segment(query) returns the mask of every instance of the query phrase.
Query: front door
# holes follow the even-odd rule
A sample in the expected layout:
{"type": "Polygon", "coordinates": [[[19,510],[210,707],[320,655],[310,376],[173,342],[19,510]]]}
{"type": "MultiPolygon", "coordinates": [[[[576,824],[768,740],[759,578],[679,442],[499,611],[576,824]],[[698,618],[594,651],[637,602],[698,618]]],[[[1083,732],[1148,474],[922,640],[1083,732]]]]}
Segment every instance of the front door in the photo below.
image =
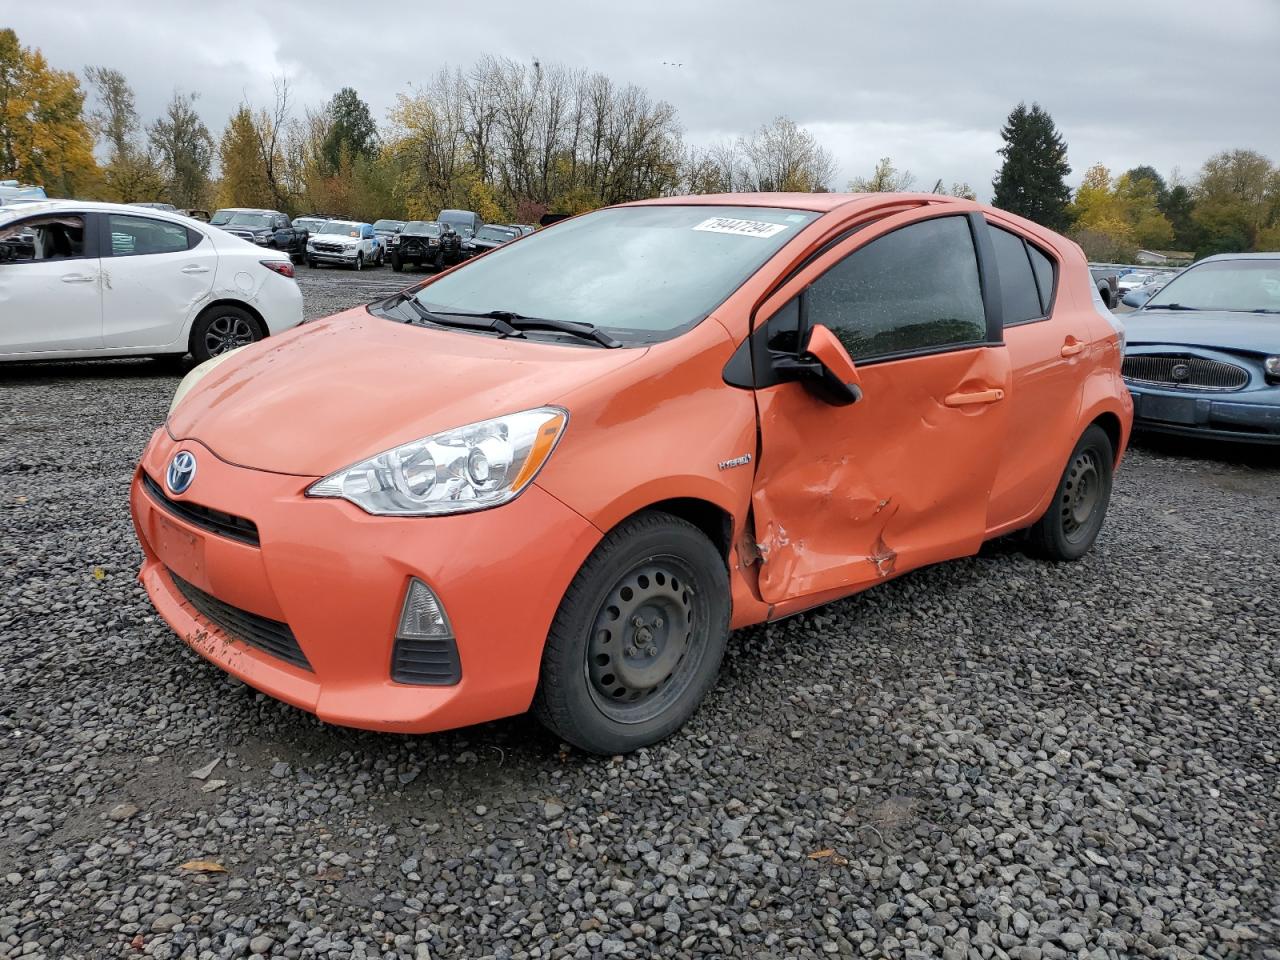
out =
{"type": "Polygon", "coordinates": [[[77,213],[59,213],[33,217],[0,227],[0,356],[96,350],[102,345],[102,326],[99,260],[91,232],[86,232],[85,215],[77,213]]]}
{"type": "Polygon", "coordinates": [[[760,458],[753,498],[755,533],[761,556],[759,587],[764,601],[796,607],[848,593],[920,565],[976,552],[984,539],[989,499],[1007,427],[1011,388],[1010,363],[1000,339],[999,311],[985,303],[975,242],[990,249],[980,218],[913,211],[885,218],[832,248],[786,283],[756,316],[772,353],[788,353],[805,341],[806,328],[822,323],[839,338],[857,365],[862,398],[848,406],[830,406],[797,382],[759,388],[760,458]]]}
{"type": "Polygon", "coordinates": [[[218,257],[210,241],[202,234],[179,223],[139,215],[103,213],[103,345],[109,348],[145,349],[171,346],[183,336],[187,319],[203,305],[213,285],[218,257]]]}

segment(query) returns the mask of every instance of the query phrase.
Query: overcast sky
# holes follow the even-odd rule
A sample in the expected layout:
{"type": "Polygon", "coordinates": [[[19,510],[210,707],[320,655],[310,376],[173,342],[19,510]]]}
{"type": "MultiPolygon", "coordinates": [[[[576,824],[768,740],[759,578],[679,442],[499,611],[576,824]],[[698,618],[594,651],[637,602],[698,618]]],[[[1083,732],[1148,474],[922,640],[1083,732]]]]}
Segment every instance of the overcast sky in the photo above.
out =
{"type": "Polygon", "coordinates": [[[145,120],[158,113],[175,88],[200,92],[199,107],[215,138],[238,102],[269,103],[274,75],[288,75],[299,104],[323,103],[342,85],[354,86],[382,121],[396,94],[447,64],[466,66],[484,53],[585,68],[642,86],[675,106],[689,142],[704,142],[750,130],[784,113],[815,132],[839,163],[838,189],[886,155],[916,175],[918,189],[930,189],[936,179],[969,182],[985,200],[998,162],[999,126],[1018,100],[1038,101],[1053,115],[1068,144],[1073,184],[1091,163],[1102,161],[1116,173],[1142,162],[1190,177],[1211,153],[1234,146],[1259,150],[1280,163],[1280,0],[1077,0],[1069,5],[1028,0],[847,0],[649,0],[635,5],[586,0],[434,0],[428,3],[240,0],[95,3],[46,0],[8,4],[0,24],[14,27],[23,45],[40,47],[55,67],[82,71],[86,64],[115,66],[130,78],[145,120]]]}

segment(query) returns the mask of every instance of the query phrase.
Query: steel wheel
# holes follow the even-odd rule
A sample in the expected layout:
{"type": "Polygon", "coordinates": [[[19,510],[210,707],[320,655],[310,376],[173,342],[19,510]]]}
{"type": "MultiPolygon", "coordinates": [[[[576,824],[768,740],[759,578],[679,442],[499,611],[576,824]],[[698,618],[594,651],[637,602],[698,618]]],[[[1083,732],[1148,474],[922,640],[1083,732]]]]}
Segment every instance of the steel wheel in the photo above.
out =
{"type": "Polygon", "coordinates": [[[1082,531],[1087,531],[1091,519],[1102,501],[1102,483],[1095,451],[1090,448],[1078,451],[1068,467],[1060,502],[1063,532],[1069,541],[1076,542],[1082,538],[1082,531]]]}
{"type": "Polygon", "coordinates": [[[641,723],[660,714],[685,691],[695,675],[697,637],[692,576],[687,565],[673,556],[652,559],[632,569],[619,580],[601,607],[593,625],[587,646],[586,665],[592,699],[603,714],[620,723],[641,723]]]}
{"type": "Polygon", "coordinates": [[[204,347],[208,356],[217,356],[254,342],[256,338],[254,330],[249,320],[242,316],[234,314],[222,314],[213,318],[204,334],[204,347]]]}

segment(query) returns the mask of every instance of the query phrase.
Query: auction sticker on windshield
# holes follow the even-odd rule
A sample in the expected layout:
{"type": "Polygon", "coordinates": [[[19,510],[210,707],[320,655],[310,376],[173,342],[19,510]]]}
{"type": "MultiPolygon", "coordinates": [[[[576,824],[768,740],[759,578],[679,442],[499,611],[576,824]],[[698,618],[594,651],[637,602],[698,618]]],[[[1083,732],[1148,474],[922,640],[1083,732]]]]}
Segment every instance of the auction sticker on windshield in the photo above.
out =
{"type": "Polygon", "coordinates": [[[787,229],[787,225],[778,223],[721,217],[708,219],[694,226],[694,230],[764,238],[771,237],[787,229]]]}

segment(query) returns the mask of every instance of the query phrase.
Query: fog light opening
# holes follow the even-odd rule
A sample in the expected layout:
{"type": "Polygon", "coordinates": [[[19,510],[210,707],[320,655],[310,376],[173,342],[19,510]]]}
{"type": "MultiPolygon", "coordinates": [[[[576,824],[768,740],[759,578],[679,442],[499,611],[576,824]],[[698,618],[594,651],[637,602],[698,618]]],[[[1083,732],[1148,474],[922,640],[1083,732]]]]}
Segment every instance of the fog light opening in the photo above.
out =
{"type": "Polygon", "coordinates": [[[417,578],[412,578],[406,594],[396,635],[398,639],[453,639],[452,629],[442,604],[426,584],[417,578]]]}

